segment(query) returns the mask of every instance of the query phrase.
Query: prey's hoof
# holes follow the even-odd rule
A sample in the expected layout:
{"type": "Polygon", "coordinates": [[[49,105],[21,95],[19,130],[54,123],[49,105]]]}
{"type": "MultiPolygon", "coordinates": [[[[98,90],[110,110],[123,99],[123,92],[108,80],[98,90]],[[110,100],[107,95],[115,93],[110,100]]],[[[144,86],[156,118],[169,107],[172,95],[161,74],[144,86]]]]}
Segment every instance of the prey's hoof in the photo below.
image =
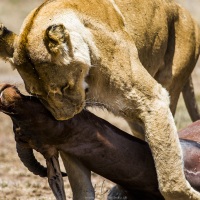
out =
{"type": "Polygon", "coordinates": [[[108,197],[107,195],[107,200],[128,200],[127,191],[125,190],[121,187],[117,185],[113,187],[109,192],[108,197]]]}

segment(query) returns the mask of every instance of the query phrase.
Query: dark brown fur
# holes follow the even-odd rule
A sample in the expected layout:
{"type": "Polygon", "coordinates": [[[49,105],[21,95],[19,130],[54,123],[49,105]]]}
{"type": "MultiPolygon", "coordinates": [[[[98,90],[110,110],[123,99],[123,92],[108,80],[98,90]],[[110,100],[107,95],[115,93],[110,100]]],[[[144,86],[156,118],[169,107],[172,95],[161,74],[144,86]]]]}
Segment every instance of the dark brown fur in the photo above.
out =
{"type": "MultiPolygon", "coordinates": [[[[11,117],[14,125],[15,138],[18,144],[28,146],[42,153],[46,159],[50,158],[56,154],[58,149],[64,155],[77,159],[86,168],[90,171],[93,171],[118,184],[122,188],[124,198],[128,196],[131,199],[163,199],[158,189],[157,177],[152,156],[147,143],[125,133],[104,120],[97,117],[88,111],[84,111],[69,120],[63,121],[56,121],[50,113],[36,98],[22,95],[15,87],[8,85],[3,85],[1,90],[0,109],[11,117]]],[[[200,190],[200,179],[199,175],[193,176],[187,172],[194,172],[194,168],[200,171],[200,166],[198,160],[200,156],[200,151],[199,144],[195,142],[185,140],[181,140],[184,156],[186,177],[194,187],[200,190]]],[[[77,179],[76,174],[69,173],[69,179],[77,179]]],[[[192,133],[195,126],[191,126],[188,131],[192,133]]],[[[111,191],[110,195],[117,195],[113,194],[111,191]]],[[[77,190],[72,187],[73,191],[77,190]]],[[[197,123],[199,127],[200,122],[197,123]]]]}

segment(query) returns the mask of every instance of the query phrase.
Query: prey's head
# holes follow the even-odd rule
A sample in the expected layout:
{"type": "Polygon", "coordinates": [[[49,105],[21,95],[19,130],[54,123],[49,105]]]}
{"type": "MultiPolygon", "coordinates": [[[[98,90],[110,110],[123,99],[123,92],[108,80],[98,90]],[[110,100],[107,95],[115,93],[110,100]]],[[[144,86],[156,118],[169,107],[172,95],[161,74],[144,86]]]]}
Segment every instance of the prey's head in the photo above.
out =
{"type": "Polygon", "coordinates": [[[8,115],[12,118],[13,117],[17,117],[23,120],[28,120],[26,119],[33,120],[37,120],[39,117],[46,118],[49,116],[51,116],[49,112],[40,102],[37,98],[30,96],[26,96],[20,93],[20,92],[16,86],[8,84],[0,84],[0,112],[2,112],[8,115]]]}
{"type": "Polygon", "coordinates": [[[23,96],[15,86],[8,84],[0,84],[0,111],[6,113],[4,114],[12,115],[17,113],[18,112],[18,108],[22,103],[23,96]]]}

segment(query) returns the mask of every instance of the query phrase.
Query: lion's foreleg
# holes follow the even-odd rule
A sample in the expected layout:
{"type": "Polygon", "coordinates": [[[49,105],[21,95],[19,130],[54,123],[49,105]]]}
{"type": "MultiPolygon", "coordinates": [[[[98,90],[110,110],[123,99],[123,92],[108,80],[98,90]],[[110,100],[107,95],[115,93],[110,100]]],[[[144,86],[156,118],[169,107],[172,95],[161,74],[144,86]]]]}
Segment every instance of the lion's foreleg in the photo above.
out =
{"type": "Polygon", "coordinates": [[[158,94],[156,99],[150,102],[145,106],[144,111],[140,116],[144,124],[145,132],[145,137],[151,149],[155,163],[158,178],[159,186],[161,192],[166,199],[174,200],[179,199],[185,199],[183,200],[192,199],[200,199],[200,195],[196,191],[192,189],[188,182],[186,181],[183,170],[182,152],[181,149],[174,120],[169,107],[169,98],[167,93],[165,90],[158,87],[159,94],[158,94]]]}
{"type": "Polygon", "coordinates": [[[145,137],[150,146],[155,163],[156,170],[159,184],[159,188],[165,199],[170,200],[175,200],[182,199],[186,200],[191,199],[196,200],[200,199],[200,194],[194,190],[192,188],[186,180],[184,174],[183,170],[183,166],[182,153],[174,120],[171,112],[169,106],[169,96],[167,91],[151,77],[141,64],[136,56],[132,61],[132,66],[133,71],[132,76],[132,89],[128,88],[126,89],[124,101],[126,105],[124,112],[129,121],[137,119],[144,128],[145,132],[145,137]]]}
{"type": "Polygon", "coordinates": [[[63,161],[65,168],[68,174],[69,181],[72,189],[73,195],[73,200],[94,200],[95,198],[94,189],[91,182],[91,173],[86,167],[82,165],[82,163],[72,156],[69,155],[63,152],[60,152],[61,157],[63,161]]]}

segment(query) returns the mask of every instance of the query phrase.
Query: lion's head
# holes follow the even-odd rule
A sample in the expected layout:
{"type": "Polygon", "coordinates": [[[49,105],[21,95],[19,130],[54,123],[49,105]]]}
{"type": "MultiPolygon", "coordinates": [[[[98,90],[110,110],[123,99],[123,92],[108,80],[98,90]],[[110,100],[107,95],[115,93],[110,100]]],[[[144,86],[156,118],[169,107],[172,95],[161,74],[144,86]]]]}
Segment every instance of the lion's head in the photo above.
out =
{"type": "MultiPolygon", "coordinates": [[[[84,39],[78,31],[72,30],[75,28],[68,27],[68,19],[57,20],[48,15],[43,18],[48,23],[42,24],[40,19],[33,21],[33,17],[37,10],[29,15],[26,19],[19,35],[12,38],[13,48],[9,56],[12,58],[12,65],[17,69],[23,80],[26,88],[29,93],[39,98],[42,102],[50,111],[56,119],[61,120],[67,119],[72,117],[83,109],[85,102],[85,90],[87,89],[87,85],[85,79],[88,73],[90,65],[90,60],[89,49],[84,39]]],[[[6,33],[1,35],[5,38],[6,33]]],[[[6,57],[5,55],[1,55],[1,57],[6,57]]],[[[3,26],[1,28],[3,32],[3,26]]]]}

